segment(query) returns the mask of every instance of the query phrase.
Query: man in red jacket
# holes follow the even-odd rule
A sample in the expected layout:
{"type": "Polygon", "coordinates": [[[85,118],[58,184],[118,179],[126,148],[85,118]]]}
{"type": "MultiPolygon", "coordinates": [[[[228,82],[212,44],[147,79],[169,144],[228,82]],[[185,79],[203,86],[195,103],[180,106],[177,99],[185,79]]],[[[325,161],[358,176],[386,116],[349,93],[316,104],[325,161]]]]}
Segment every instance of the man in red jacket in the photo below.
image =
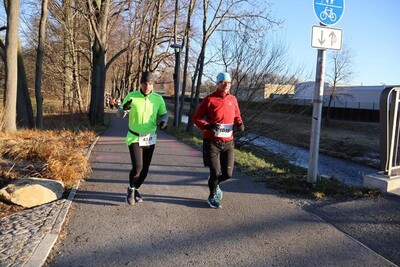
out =
{"type": "Polygon", "coordinates": [[[193,123],[203,131],[203,157],[205,166],[208,166],[210,170],[210,176],[208,180],[208,184],[210,192],[207,202],[211,208],[221,208],[220,202],[223,195],[219,185],[222,182],[227,180],[232,177],[234,162],[234,140],[233,131],[234,127],[240,131],[244,131],[244,126],[236,97],[230,94],[231,80],[229,73],[224,72],[217,75],[217,80],[216,91],[204,98],[192,117],[193,123]]]}

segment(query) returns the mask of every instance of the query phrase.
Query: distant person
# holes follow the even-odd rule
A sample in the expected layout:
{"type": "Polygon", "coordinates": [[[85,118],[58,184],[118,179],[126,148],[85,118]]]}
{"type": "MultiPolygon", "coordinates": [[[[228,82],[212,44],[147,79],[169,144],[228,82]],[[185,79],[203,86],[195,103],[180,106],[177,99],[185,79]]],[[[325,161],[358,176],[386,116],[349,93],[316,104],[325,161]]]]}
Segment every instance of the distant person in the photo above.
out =
{"type": "Polygon", "coordinates": [[[109,101],[110,108],[113,109],[114,109],[115,104],[115,100],[112,96],[109,101]]]}
{"type": "Polygon", "coordinates": [[[209,167],[210,173],[208,184],[210,192],[208,197],[207,202],[211,208],[221,208],[220,204],[223,194],[219,186],[220,183],[225,181],[232,177],[235,153],[234,148],[234,138],[233,133],[234,127],[241,132],[244,131],[244,126],[236,97],[230,94],[231,78],[228,73],[224,72],[217,75],[217,83],[215,92],[212,93],[204,98],[192,117],[193,123],[203,131],[203,153],[204,165],[209,167]]]}
{"type": "Polygon", "coordinates": [[[115,107],[118,108],[119,108],[121,103],[121,99],[118,97],[115,101],[115,107]]]}
{"type": "Polygon", "coordinates": [[[107,93],[105,99],[106,97],[106,107],[109,108],[110,97],[108,95],[107,93]]]}
{"type": "Polygon", "coordinates": [[[157,118],[160,117],[159,129],[163,130],[167,128],[168,116],[166,106],[163,97],[153,91],[153,85],[155,81],[154,75],[149,72],[143,72],[141,78],[141,89],[136,91],[130,92],[124,99],[117,113],[118,118],[122,118],[129,114],[128,123],[128,132],[126,138],[126,142],[129,148],[130,155],[132,164],[132,168],[129,174],[129,185],[127,192],[126,200],[128,204],[133,205],[137,202],[142,202],[143,198],[139,192],[139,189],[146,178],[152,158],[157,138],[156,129],[157,131],[157,118]]]}

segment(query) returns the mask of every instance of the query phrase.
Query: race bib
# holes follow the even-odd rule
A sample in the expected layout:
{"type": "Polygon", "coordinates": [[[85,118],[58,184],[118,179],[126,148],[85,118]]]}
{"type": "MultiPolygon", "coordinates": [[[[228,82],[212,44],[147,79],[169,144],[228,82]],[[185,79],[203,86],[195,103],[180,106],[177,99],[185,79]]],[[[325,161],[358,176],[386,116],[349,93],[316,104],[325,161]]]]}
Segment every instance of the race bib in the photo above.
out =
{"type": "Polygon", "coordinates": [[[154,145],[156,142],[156,136],[155,132],[153,132],[149,134],[140,134],[139,137],[139,146],[147,146],[154,145]]]}
{"type": "Polygon", "coordinates": [[[233,132],[233,124],[219,124],[219,126],[217,130],[215,132],[215,137],[222,137],[226,138],[227,137],[231,137],[233,132]]]}

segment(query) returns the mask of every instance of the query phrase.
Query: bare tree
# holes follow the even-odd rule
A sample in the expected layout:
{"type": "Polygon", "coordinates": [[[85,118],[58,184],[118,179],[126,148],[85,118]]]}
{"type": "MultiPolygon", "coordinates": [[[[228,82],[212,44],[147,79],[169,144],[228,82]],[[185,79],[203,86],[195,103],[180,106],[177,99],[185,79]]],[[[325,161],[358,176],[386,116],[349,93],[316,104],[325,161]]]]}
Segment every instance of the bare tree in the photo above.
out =
{"type": "Polygon", "coordinates": [[[6,0],[5,5],[7,12],[7,31],[5,48],[6,50],[6,78],[5,97],[5,101],[4,130],[7,132],[14,132],[17,130],[16,123],[16,113],[17,93],[18,71],[18,61],[17,57],[18,49],[18,38],[19,20],[20,4],[19,0],[6,0]]]}
{"type": "Polygon", "coordinates": [[[49,1],[49,6],[50,20],[48,33],[47,58],[51,63],[51,66],[57,70],[58,77],[54,75],[48,74],[47,78],[58,79],[63,85],[60,89],[62,96],[62,110],[69,112],[82,112],[87,110],[88,96],[88,86],[85,87],[83,82],[89,83],[90,72],[86,71],[90,69],[91,57],[91,51],[90,47],[92,39],[87,21],[84,16],[85,4],[80,1],[72,0],[49,1]],[[57,40],[61,40],[58,44],[57,40]]]}
{"type": "Polygon", "coordinates": [[[42,67],[43,57],[45,42],[45,32],[47,20],[48,6],[48,0],[43,0],[42,3],[41,16],[39,30],[36,65],[35,86],[36,105],[37,109],[36,126],[39,129],[43,129],[43,98],[41,89],[42,79],[42,67]]]}
{"type": "Polygon", "coordinates": [[[25,67],[21,45],[19,41],[17,58],[18,60],[18,68],[17,99],[17,126],[20,127],[34,128],[35,124],[34,119],[32,104],[28,89],[28,80],[25,67]]]}
{"type": "MultiPolygon", "coordinates": [[[[261,32],[255,35],[251,35],[247,34],[246,30],[237,25],[234,31],[222,31],[220,34],[220,43],[215,46],[220,48],[218,53],[221,62],[223,62],[223,69],[231,74],[233,81],[231,93],[235,95],[239,101],[242,115],[245,119],[245,123],[253,134],[259,134],[277,130],[280,127],[265,127],[266,116],[277,107],[277,105],[284,101],[294,93],[294,85],[297,81],[297,77],[301,76],[302,68],[300,67],[295,68],[289,59],[284,41],[266,31],[261,32]]],[[[288,115],[288,119],[292,118],[294,116],[288,115]]]]}
{"type": "Polygon", "coordinates": [[[192,87],[190,108],[189,115],[189,121],[187,127],[187,131],[191,132],[193,128],[193,124],[190,119],[198,105],[201,85],[204,72],[204,68],[206,61],[206,49],[209,41],[213,34],[225,23],[235,21],[241,24],[246,28],[248,32],[259,32],[260,28],[257,28],[255,21],[260,20],[270,23],[274,23],[274,21],[266,8],[261,8],[261,4],[257,5],[250,0],[236,1],[218,0],[220,1],[202,0],[202,37],[200,51],[195,68],[194,74],[192,80],[192,87]],[[250,20],[247,18],[253,18],[250,20]]]}
{"type": "Polygon", "coordinates": [[[64,43],[63,60],[64,63],[63,68],[63,104],[63,110],[67,110],[71,112],[73,109],[73,94],[72,96],[73,88],[73,79],[74,81],[73,72],[74,64],[73,55],[74,53],[73,48],[73,44],[76,39],[74,41],[74,29],[73,25],[74,18],[72,10],[72,0],[63,0],[62,4],[63,16],[63,45],[64,43]]]}
{"type": "Polygon", "coordinates": [[[198,0],[190,0],[188,7],[187,18],[186,25],[183,37],[183,42],[185,45],[185,56],[184,61],[183,72],[182,89],[179,108],[178,121],[178,127],[179,127],[182,120],[183,112],[185,104],[185,99],[187,83],[188,73],[189,56],[190,50],[190,43],[192,31],[192,25],[191,21],[194,9],[196,5],[197,1],[198,0]]]}
{"type": "Polygon", "coordinates": [[[205,71],[206,65],[216,53],[209,45],[215,31],[236,31],[226,22],[238,22],[249,34],[263,31],[257,25],[259,20],[272,22],[268,9],[258,7],[254,0],[232,1],[225,0],[213,1],[209,0],[184,2],[179,6],[179,16],[174,17],[176,0],[137,1],[125,0],[89,0],[85,1],[67,0],[49,1],[49,14],[46,30],[47,36],[45,54],[44,47],[40,46],[39,19],[37,12],[29,25],[30,33],[24,37],[29,41],[24,49],[24,57],[28,56],[30,60],[28,66],[28,81],[33,81],[33,63],[43,64],[43,75],[42,93],[54,96],[64,97],[67,111],[72,112],[78,107],[79,111],[85,110],[84,102],[90,99],[89,112],[89,120],[92,124],[102,124],[104,113],[104,94],[109,84],[113,93],[123,96],[128,91],[137,88],[141,70],[157,71],[165,85],[169,84],[174,58],[169,48],[175,37],[185,45],[185,58],[181,102],[184,98],[186,86],[191,85],[191,111],[197,107],[204,77],[209,76],[205,71]],[[34,47],[43,47],[43,62],[34,62],[34,47]],[[195,11],[196,7],[201,11],[202,26],[200,30],[191,22],[193,17],[201,13],[195,11]],[[107,79],[107,70],[113,64],[113,74],[107,79]],[[63,86],[52,86],[55,84],[63,84],[63,86]],[[87,90],[86,96],[81,90],[87,90]],[[191,43],[199,44],[191,47],[191,43]]]}
{"type": "MultiPolygon", "coordinates": [[[[17,43],[17,68],[18,70],[16,74],[17,76],[17,87],[16,114],[16,125],[19,127],[23,127],[34,128],[34,121],[31,100],[29,96],[27,79],[25,69],[24,62],[22,56],[22,52],[20,43],[18,33],[16,33],[18,38],[17,43]]],[[[6,50],[6,46],[1,39],[0,42],[1,57],[7,67],[6,50]]],[[[9,1],[4,1],[4,7],[6,11],[8,18],[9,10],[9,1]]],[[[3,29],[8,29],[8,24],[7,27],[3,27],[3,29]]]]}
{"type": "MultiPolygon", "coordinates": [[[[129,40],[126,46],[114,54],[107,63],[107,56],[109,37],[109,29],[112,28],[110,24],[118,20],[118,16],[124,11],[129,9],[130,1],[122,1],[100,0],[92,1],[88,0],[87,5],[89,13],[89,20],[95,36],[92,48],[92,71],[91,84],[92,88],[91,93],[91,99],[89,113],[89,121],[93,124],[102,124],[104,115],[104,103],[103,99],[105,91],[106,73],[108,68],[121,55],[130,49],[135,43],[135,39],[129,40]]],[[[159,52],[157,48],[162,41],[160,38],[160,22],[162,17],[165,0],[158,0],[153,2],[146,2],[141,18],[144,23],[150,18],[150,23],[144,24],[148,28],[141,28],[139,38],[139,58],[140,60],[138,73],[143,70],[153,71],[163,60],[156,61],[156,57],[159,52]],[[147,35],[143,35],[146,31],[147,35]],[[142,51],[142,44],[144,48],[142,51]]],[[[166,38],[163,34],[161,37],[166,38]]]]}
{"type": "Polygon", "coordinates": [[[339,92],[338,87],[339,83],[343,83],[347,82],[351,79],[354,74],[353,67],[354,69],[353,62],[353,58],[354,56],[352,51],[350,48],[343,46],[342,50],[334,51],[329,55],[329,60],[331,64],[331,70],[325,74],[331,81],[332,85],[332,89],[328,92],[328,102],[324,122],[326,126],[329,126],[329,119],[331,107],[332,100],[342,95],[347,93],[345,92],[339,92]]]}
{"type": "Polygon", "coordinates": [[[89,120],[92,125],[99,124],[103,124],[104,112],[104,103],[103,99],[105,91],[106,67],[106,55],[108,39],[108,32],[107,32],[110,7],[110,0],[99,0],[93,1],[87,0],[87,4],[89,12],[89,16],[90,23],[95,34],[95,38],[92,47],[92,61],[91,90],[91,99],[89,113],[89,120]]]}

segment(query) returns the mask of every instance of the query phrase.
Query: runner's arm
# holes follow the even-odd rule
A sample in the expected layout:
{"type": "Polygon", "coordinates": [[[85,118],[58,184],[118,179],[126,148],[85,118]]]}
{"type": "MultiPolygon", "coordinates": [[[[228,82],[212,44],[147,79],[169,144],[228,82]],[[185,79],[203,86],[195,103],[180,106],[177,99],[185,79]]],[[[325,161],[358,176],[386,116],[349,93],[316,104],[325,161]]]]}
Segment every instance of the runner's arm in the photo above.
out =
{"type": "Polygon", "coordinates": [[[192,116],[192,121],[199,129],[204,130],[206,129],[206,125],[210,124],[204,119],[207,109],[207,103],[206,105],[207,99],[206,97],[200,104],[195,112],[192,116]]]}
{"type": "Polygon", "coordinates": [[[121,109],[123,108],[118,108],[117,113],[117,117],[121,119],[125,118],[125,117],[128,113],[128,111],[126,110],[121,109]]]}
{"type": "Polygon", "coordinates": [[[167,113],[166,112],[163,116],[162,114],[160,120],[166,123],[168,123],[168,120],[169,118],[167,113]]]}

